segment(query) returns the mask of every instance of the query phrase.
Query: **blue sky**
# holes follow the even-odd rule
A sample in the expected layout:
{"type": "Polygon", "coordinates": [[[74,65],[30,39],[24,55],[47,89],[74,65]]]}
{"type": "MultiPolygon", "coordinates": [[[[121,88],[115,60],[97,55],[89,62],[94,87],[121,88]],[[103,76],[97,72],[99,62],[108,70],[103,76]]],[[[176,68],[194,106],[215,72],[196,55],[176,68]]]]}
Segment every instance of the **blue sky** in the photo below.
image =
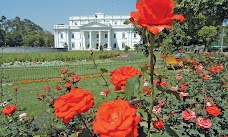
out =
{"type": "Polygon", "coordinates": [[[68,18],[71,16],[82,16],[93,15],[98,12],[102,12],[109,15],[119,15],[117,14],[125,15],[129,15],[131,11],[137,10],[135,8],[135,6],[136,0],[1,0],[0,7],[0,16],[6,16],[8,20],[9,19],[13,19],[17,16],[23,19],[25,18],[30,20],[39,25],[46,30],[53,31],[53,25],[62,23],[64,24],[68,24],[68,18]]]}

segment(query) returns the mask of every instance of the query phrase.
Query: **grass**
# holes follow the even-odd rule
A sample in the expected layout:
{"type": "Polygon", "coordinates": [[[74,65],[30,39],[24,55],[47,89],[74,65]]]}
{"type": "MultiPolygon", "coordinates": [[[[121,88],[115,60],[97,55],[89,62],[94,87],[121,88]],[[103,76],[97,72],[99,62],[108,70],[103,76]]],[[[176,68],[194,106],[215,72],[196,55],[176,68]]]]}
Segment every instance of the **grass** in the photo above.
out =
{"type": "MultiPolygon", "coordinates": [[[[13,62],[18,61],[23,62],[27,61],[31,62],[35,62],[42,61],[40,62],[49,61],[53,61],[57,60],[62,61],[68,61],[85,60],[89,60],[91,59],[90,55],[90,51],[70,51],[66,52],[45,52],[35,53],[37,52],[31,53],[1,53],[2,61],[3,62],[7,63],[8,62],[13,62]]],[[[104,52],[98,51],[92,51],[94,52],[93,57],[95,59],[104,59],[112,57],[115,57],[121,54],[127,54],[123,51],[102,51],[104,52]]],[[[141,54],[137,53],[138,55],[136,56],[133,51],[127,53],[135,56],[130,59],[134,58],[137,59],[137,58],[141,58],[144,56],[141,54]]]]}

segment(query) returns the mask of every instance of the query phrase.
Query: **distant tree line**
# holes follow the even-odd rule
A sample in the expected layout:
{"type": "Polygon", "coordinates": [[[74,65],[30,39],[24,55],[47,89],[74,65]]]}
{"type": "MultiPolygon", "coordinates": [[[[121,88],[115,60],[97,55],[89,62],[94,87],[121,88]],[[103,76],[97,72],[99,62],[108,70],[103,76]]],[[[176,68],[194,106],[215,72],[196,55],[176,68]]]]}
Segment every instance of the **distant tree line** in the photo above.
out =
{"type": "MultiPolygon", "coordinates": [[[[205,51],[211,48],[212,43],[220,44],[222,29],[222,23],[224,19],[228,19],[228,0],[175,0],[176,4],[175,10],[175,14],[182,14],[187,20],[183,23],[178,21],[174,23],[171,30],[165,29],[156,41],[157,46],[170,46],[174,47],[174,50],[183,47],[181,46],[201,45],[205,45],[205,51]]],[[[225,29],[224,43],[228,44],[228,36],[227,32],[228,28],[228,24],[225,29]]],[[[136,32],[140,34],[142,33],[142,28],[135,28],[136,32]]],[[[143,38],[142,41],[146,41],[143,38]]]]}
{"type": "Polygon", "coordinates": [[[31,21],[27,19],[24,19],[22,20],[18,17],[17,16],[13,19],[7,19],[7,17],[3,16],[1,16],[0,21],[0,47],[4,46],[15,47],[25,46],[26,47],[30,46],[37,47],[53,47],[54,45],[54,38],[53,34],[48,31],[44,30],[38,25],[31,21]]]}

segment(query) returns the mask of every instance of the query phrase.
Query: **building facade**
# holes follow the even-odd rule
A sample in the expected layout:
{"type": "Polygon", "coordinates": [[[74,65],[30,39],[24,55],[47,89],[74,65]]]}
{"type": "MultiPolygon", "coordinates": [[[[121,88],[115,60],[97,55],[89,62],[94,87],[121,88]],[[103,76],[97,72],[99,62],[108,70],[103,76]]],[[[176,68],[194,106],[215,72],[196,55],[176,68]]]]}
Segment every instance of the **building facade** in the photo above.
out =
{"type": "Polygon", "coordinates": [[[69,25],[59,24],[54,26],[54,30],[55,48],[59,48],[68,47],[68,50],[100,50],[101,45],[104,50],[124,50],[126,46],[130,47],[131,51],[133,49],[135,44],[139,44],[140,40],[140,36],[133,31],[134,27],[131,23],[128,24],[124,21],[129,20],[129,16],[116,16],[106,15],[103,13],[96,13],[95,16],[75,16],[69,17],[69,25]]]}

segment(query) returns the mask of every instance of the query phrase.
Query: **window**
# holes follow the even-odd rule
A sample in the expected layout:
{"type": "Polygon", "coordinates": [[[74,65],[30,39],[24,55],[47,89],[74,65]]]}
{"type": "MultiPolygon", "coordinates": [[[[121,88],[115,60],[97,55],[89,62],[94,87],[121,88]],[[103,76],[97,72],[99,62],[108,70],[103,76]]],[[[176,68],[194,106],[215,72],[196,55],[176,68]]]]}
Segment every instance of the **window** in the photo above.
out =
{"type": "Polygon", "coordinates": [[[108,37],[106,33],[105,36],[106,39],[108,37]]]}
{"type": "Polygon", "coordinates": [[[122,43],[122,48],[125,48],[125,43],[122,43]]]}
{"type": "Polygon", "coordinates": [[[79,32],[79,38],[81,38],[81,34],[79,32]]]}
{"type": "Polygon", "coordinates": [[[134,33],[134,38],[136,38],[136,33],[134,33]]]}
{"type": "Polygon", "coordinates": [[[61,38],[63,38],[63,34],[61,32],[60,37],[61,38]]]}
{"type": "Polygon", "coordinates": [[[97,34],[97,38],[99,38],[99,34],[97,34]]]}
{"type": "Polygon", "coordinates": [[[72,48],[75,48],[75,43],[72,43],[72,48]]]}
{"type": "Polygon", "coordinates": [[[74,39],[74,34],[72,34],[72,38],[74,39]]]}
{"type": "Polygon", "coordinates": [[[81,42],[79,42],[79,45],[81,49],[81,42]]]}
{"type": "Polygon", "coordinates": [[[118,22],[114,22],[115,26],[117,23],[118,22]]]}
{"type": "Polygon", "coordinates": [[[115,42],[113,48],[116,48],[117,44],[115,42]]]}
{"type": "Polygon", "coordinates": [[[88,38],[90,38],[90,34],[88,34],[88,38]]]}
{"type": "Polygon", "coordinates": [[[122,36],[123,40],[125,37],[125,33],[123,33],[122,36]]]}
{"type": "Polygon", "coordinates": [[[116,38],[116,34],[114,34],[114,38],[116,38]]]}

